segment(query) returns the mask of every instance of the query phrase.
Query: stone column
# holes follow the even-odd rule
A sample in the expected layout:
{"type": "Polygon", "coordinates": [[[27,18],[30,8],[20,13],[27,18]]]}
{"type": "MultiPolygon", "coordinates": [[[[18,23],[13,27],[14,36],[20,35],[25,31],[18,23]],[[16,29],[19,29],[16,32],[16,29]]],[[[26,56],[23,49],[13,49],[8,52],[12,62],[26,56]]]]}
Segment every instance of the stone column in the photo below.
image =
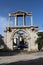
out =
{"type": "Polygon", "coordinates": [[[11,38],[11,32],[7,31],[7,47],[9,50],[13,50],[13,40],[11,38]]]}
{"type": "Polygon", "coordinates": [[[15,17],[15,26],[19,25],[18,24],[18,19],[16,15],[15,17]]]}
{"type": "Polygon", "coordinates": [[[26,25],[26,16],[24,16],[24,25],[26,25]]]}
{"type": "Polygon", "coordinates": [[[17,20],[16,18],[16,24],[18,27],[18,17],[16,15],[17,20]]]}
{"type": "Polygon", "coordinates": [[[33,26],[32,15],[31,17],[31,26],[33,26]]]}
{"type": "Polygon", "coordinates": [[[24,25],[24,13],[23,15],[23,27],[24,25]]]}
{"type": "Polygon", "coordinates": [[[8,18],[8,27],[10,27],[10,15],[8,18]]]}

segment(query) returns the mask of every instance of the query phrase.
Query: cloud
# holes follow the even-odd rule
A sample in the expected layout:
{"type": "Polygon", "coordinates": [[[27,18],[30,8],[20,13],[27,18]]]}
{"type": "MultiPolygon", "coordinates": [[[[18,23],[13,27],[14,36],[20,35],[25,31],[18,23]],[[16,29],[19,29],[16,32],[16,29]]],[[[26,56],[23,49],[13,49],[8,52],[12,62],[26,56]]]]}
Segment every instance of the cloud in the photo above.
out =
{"type": "Polygon", "coordinates": [[[0,34],[4,35],[3,34],[4,32],[4,28],[7,27],[8,20],[7,19],[7,18],[0,16],[0,34]]]}

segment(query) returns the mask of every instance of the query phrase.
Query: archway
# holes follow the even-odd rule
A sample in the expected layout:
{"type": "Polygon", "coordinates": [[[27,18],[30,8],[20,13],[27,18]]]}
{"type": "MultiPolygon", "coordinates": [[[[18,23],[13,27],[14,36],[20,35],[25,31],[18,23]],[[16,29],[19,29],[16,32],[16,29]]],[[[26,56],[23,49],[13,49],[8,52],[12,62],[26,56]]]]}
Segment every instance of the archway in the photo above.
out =
{"type": "Polygon", "coordinates": [[[23,49],[28,47],[28,44],[26,40],[27,33],[23,30],[17,30],[14,35],[13,38],[13,48],[15,49],[23,49]],[[15,48],[15,47],[16,47],[17,48],[15,48]]]}

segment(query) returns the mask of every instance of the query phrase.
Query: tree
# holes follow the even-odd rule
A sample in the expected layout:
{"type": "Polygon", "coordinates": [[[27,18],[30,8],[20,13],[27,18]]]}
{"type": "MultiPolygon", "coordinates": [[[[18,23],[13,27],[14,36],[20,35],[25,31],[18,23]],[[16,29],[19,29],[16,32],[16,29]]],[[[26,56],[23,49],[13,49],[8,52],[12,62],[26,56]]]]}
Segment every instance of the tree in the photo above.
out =
{"type": "Polygon", "coordinates": [[[4,45],[3,37],[4,38],[0,33],[0,46],[3,45],[4,45]]]}
{"type": "Polygon", "coordinates": [[[38,43],[38,49],[41,50],[43,45],[43,32],[39,32],[37,33],[38,35],[38,39],[37,37],[36,43],[38,43]]]}
{"type": "Polygon", "coordinates": [[[7,47],[4,42],[4,35],[3,37],[0,33],[0,51],[4,51],[8,48],[7,47]]]}

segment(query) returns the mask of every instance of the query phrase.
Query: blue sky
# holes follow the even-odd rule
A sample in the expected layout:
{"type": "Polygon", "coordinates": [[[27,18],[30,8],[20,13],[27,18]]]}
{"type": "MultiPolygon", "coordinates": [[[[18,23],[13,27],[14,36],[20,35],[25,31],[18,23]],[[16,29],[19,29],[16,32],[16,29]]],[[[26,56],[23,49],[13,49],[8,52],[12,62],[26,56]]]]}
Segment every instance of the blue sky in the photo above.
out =
{"type": "MultiPolygon", "coordinates": [[[[4,32],[3,32],[5,27],[8,25],[8,13],[17,12],[15,11],[22,10],[28,12],[32,12],[33,17],[33,21],[34,25],[38,25],[40,31],[41,30],[43,29],[43,0],[0,0],[0,35],[1,33],[3,36],[4,32]]],[[[27,23],[28,25],[28,22],[27,23]]]]}

